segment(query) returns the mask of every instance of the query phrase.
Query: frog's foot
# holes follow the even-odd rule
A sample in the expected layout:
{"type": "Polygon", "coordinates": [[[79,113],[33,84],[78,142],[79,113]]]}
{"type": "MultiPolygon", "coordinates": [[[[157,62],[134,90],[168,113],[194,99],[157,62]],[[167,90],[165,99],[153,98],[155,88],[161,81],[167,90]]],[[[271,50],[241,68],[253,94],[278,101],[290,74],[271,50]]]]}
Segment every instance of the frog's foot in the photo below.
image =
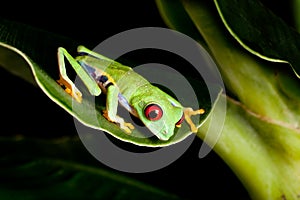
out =
{"type": "Polygon", "coordinates": [[[72,82],[69,78],[63,78],[61,75],[59,80],[56,81],[60,84],[58,85],[60,85],[64,88],[65,92],[71,95],[77,102],[81,103],[82,101],[82,95],[81,93],[77,88],[72,82]]]}
{"type": "Polygon", "coordinates": [[[191,108],[184,108],[184,116],[186,121],[189,125],[192,132],[195,133],[199,130],[198,129],[192,121],[191,118],[191,116],[195,115],[199,115],[204,113],[206,111],[203,109],[195,110],[195,111],[191,108]]]}
{"type": "Polygon", "coordinates": [[[112,119],[112,117],[109,117],[107,110],[104,110],[103,113],[103,115],[108,121],[113,122],[119,124],[120,128],[124,130],[127,134],[130,134],[134,128],[134,126],[130,123],[125,122],[123,118],[117,115],[112,119]]]}

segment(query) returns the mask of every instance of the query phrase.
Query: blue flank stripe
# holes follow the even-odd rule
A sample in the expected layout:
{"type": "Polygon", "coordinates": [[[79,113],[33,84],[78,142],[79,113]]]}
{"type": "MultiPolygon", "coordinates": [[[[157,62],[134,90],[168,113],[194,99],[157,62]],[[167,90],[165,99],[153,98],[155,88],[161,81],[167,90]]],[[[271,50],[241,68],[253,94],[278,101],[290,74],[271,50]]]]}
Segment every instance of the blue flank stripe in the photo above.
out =
{"type": "Polygon", "coordinates": [[[79,61],[78,62],[88,73],[88,74],[92,75],[95,71],[96,70],[92,67],[83,62],[79,61]]]}

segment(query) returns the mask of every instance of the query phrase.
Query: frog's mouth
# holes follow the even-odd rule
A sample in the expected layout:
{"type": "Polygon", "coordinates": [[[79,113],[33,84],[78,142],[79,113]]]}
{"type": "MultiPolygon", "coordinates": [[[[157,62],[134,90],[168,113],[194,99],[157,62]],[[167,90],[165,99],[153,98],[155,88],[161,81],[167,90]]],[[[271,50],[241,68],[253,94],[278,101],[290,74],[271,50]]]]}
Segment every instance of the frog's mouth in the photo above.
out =
{"type": "Polygon", "coordinates": [[[164,137],[164,135],[167,135],[167,133],[161,134],[160,135],[156,135],[156,137],[160,140],[162,140],[162,141],[166,141],[170,139],[170,136],[167,137],[164,137]],[[163,136],[163,137],[162,137],[163,136]]]}
{"type": "MultiPolygon", "coordinates": [[[[164,141],[166,141],[170,139],[174,134],[175,125],[174,128],[169,127],[166,125],[162,125],[164,126],[160,127],[161,129],[157,131],[157,130],[155,131],[159,134],[155,134],[158,139],[164,141]]],[[[150,128],[151,132],[155,133],[151,130],[150,128]]]]}

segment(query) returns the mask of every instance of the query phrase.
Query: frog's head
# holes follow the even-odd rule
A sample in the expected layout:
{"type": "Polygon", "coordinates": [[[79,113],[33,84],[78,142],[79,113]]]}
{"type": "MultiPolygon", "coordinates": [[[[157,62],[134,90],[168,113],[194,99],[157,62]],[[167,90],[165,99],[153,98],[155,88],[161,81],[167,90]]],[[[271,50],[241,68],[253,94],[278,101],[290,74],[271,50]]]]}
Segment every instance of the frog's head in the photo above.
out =
{"type": "Polygon", "coordinates": [[[137,112],[139,118],[151,132],[155,135],[161,140],[167,141],[174,133],[175,126],[179,127],[181,123],[182,123],[184,119],[183,108],[176,100],[162,91],[158,90],[159,91],[152,91],[152,94],[150,96],[149,94],[140,98],[138,102],[134,103],[133,106],[137,112]]]}

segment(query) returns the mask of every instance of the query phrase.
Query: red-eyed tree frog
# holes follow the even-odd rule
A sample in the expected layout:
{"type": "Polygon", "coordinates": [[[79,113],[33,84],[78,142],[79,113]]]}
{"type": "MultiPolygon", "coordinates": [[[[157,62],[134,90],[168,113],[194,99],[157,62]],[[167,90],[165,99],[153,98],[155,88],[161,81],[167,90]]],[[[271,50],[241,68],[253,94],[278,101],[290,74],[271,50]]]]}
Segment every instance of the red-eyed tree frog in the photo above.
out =
{"type": "Polygon", "coordinates": [[[191,119],[192,115],[204,114],[204,109],[194,110],[188,107],[183,107],[178,101],[149,82],[131,68],[92,51],[80,45],[77,50],[80,55],[74,58],[62,47],[58,48],[59,81],[57,81],[65,90],[69,94],[78,102],[82,103],[82,94],[66,74],[65,59],[66,58],[89,91],[91,95],[97,96],[103,93],[106,95],[106,108],[103,112],[103,116],[110,122],[118,124],[126,133],[130,134],[134,126],[130,123],[125,122],[123,118],[117,115],[118,106],[119,104],[126,108],[132,115],[140,119],[151,132],[161,140],[168,140],[174,133],[175,127],[180,127],[184,119],[188,123],[192,132],[197,132],[197,128],[191,119]]]}

